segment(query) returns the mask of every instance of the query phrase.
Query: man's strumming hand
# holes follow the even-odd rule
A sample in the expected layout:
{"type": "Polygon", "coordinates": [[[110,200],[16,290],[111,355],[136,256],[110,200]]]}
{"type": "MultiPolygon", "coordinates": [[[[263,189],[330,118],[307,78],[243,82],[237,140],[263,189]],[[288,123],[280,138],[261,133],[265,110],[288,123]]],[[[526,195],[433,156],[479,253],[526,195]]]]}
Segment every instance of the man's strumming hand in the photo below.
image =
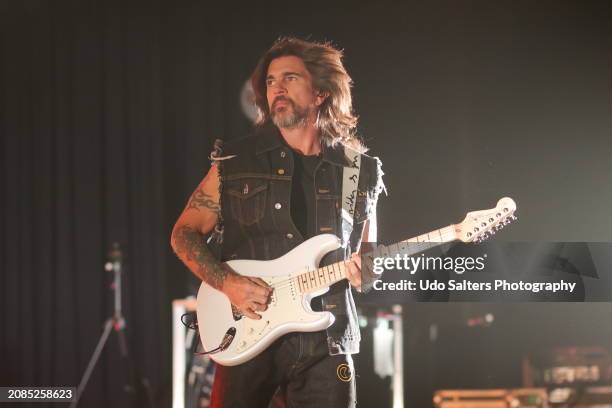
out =
{"type": "Polygon", "coordinates": [[[261,315],[255,312],[267,310],[267,306],[269,302],[272,289],[266,282],[259,278],[242,276],[235,273],[229,273],[223,283],[222,292],[227,296],[232,304],[239,309],[242,314],[252,319],[261,319],[261,315]]]}

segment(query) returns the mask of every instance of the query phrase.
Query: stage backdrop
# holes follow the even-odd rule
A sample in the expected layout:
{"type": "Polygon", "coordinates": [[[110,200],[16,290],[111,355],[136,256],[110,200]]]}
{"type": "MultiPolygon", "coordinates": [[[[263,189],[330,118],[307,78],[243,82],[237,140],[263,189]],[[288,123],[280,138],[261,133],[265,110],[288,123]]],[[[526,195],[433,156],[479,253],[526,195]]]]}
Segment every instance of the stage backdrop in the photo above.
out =
{"type": "MultiPolygon", "coordinates": [[[[354,104],[361,117],[360,131],[375,154],[383,159],[389,197],[380,200],[380,241],[391,242],[461,220],[467,210],[491,207],[503,194],[516,198],[520,221],[499,236],[506,240],[610,241],[612,225],[608,210],[611,199],[612,64],[610,11],[603,3],[546,1],[540,2],[441,1],[341,6],[287,3],[274,7],[259,3],[223,7],[202,1],[27,1],[0,4],[0,87],[0,215],[0,309],[0,385],[77,385],[111,308],[110,275],[102,270],[110,244],[119,241],[125,255],[125,311],[130,349],[138,372],[147,379],[157,406],[168,406],[171,392],[170,329],[170,299],[187,295],[195,281],[169,250],[169,232],[190,193],[208,169],[207,157],[214,137],[233,138],[245,135],[251,126],[240,110],[239,93],[260,55],[280,34],[332,41],[346,51],[346,64],[355,81],[354,104]]],[[[121,388],[125,375],[113,336],[83,398],[83,406],[126,406],[121,388]]],[[[426,327],[427,311],[407,315],[415,327],[426,327]]],[[[555,319],[561,309],[545,308],[541,319],[555,319]]],[[[600,306],[590,317],[604,319],[600,306]]],[[[418,349],[417,335],[410,347],[418,349]]],[[[431,401],[429,392],[419,401],[431,401]]]]}

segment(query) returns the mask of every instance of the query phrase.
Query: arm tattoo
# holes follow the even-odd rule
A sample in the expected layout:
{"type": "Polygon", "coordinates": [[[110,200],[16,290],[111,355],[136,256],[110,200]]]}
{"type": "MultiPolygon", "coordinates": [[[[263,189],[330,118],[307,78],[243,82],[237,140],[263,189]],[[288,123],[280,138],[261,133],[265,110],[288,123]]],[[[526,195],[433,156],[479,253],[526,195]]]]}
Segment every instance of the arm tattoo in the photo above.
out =
{"type": "Polygon", "coordinates": [[[180,226],[173,234],[174,249],[178,257],[201,279],[216,289],[221,290],[224,282],[230,270],[223,267],[221,263],[216,259],[206,245],[201,234],[196,230],[188,225],[180,226]]]}
{"type": "Polygon", "coordinates": [[[187,205],[187,209],[194,209],[199,211],[201,208],[205,208],[211,210],[215,212],[219,212],[220,208],[218,203],[213,200],[212,196],[204,192],[203,188],[199,187],[192,195],[187,205]]]}

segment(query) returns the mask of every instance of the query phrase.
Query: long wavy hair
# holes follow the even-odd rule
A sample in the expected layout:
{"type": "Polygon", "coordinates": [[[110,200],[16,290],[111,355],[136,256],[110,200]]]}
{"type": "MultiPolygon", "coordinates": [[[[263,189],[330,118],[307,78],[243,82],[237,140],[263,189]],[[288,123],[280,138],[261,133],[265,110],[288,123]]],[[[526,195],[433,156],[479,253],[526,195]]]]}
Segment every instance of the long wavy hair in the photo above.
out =
{"type": "Polygon", "coordinates": [[[342,51],[332,46],[330,42],[322,43],[307,41],[292,37],[280,37],[261,58],[251,77],[251,82],[255,95],[255,101],[258,111],[257,126],[267,125],[271,120],[267,99],[266,78],[269,65],[273,59],[285,56],[295,56],[301,58],[312,78],[313,87],[316,91],[326,93],[327,97],[319,107],[316,125],[320,131],[322,142],[329,146],[333,146],[340,143],[364,151],[364,146],[355,133],[357,124],[359,118],[353,113],[351,92],[352,82],[342,62],[342,51]]]}

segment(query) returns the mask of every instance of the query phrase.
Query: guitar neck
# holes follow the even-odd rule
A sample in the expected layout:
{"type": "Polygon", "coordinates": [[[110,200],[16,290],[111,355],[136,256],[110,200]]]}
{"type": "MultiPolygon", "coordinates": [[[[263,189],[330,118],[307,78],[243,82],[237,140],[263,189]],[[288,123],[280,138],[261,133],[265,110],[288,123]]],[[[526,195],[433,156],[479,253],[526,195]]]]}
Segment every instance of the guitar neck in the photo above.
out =
{"type": "MultiPolygon", "coordinates": [[[[440,229],[386,246],[380,245],[370,252],[361,255],[371,257],[393,257],[397,255],[406,255],[411,256],[452,241],[457,240],[457,234],[454,224],[440,229]]],[[[326,266],[320,267],[314,270],[305,272],[295,277],[300,291],[304,293],[309,292],[314,292],[326,288],[339,281],[346,279],[346,271],[348,267],[349,261],[341,261],[326,266]]]]}

